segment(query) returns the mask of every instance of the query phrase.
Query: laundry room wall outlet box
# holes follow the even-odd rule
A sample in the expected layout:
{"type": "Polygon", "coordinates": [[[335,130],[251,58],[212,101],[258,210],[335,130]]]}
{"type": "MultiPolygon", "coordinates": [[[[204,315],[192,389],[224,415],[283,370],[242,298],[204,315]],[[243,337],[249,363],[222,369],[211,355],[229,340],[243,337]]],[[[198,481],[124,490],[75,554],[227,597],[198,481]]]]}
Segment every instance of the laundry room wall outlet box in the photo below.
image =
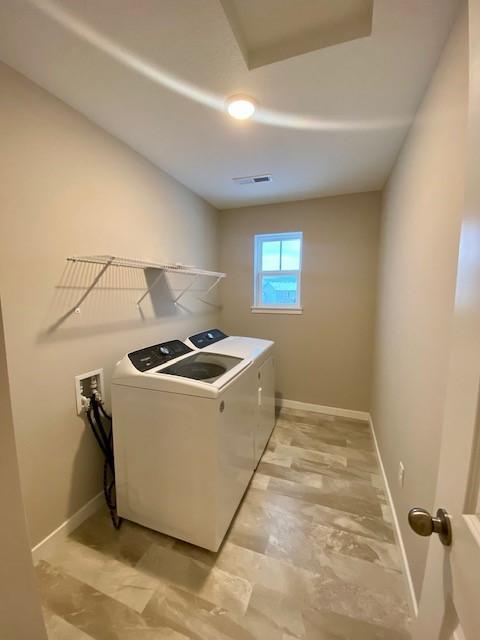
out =
{"type": "Polygon", "coordinates": [[[93,390],[97,390],[101,397],[104,398],[104,371],[102,367],[101,369],[93,370],[92,371],[75,376],[75,384],[76,406],[77,414],[80,415],[84,412],[86,406],[85,399],[88,399],[92,394],[93,390]]]}

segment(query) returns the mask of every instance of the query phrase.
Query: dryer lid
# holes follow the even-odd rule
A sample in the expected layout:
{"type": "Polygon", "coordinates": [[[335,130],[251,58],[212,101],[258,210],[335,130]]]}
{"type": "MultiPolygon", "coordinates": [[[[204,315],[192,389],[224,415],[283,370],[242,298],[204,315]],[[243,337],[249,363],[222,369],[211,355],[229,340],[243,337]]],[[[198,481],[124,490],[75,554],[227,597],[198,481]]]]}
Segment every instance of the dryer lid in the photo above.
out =
{"type": "Polygon", "coordinates": [[[216,344],[205,348],[202,352],[213,352],[226,354],[237,357],[248,358],[258,362],[264,359],[271,353],[274,346],[274,342],[262,339],[238,336],[229,336],[216,344]]]}

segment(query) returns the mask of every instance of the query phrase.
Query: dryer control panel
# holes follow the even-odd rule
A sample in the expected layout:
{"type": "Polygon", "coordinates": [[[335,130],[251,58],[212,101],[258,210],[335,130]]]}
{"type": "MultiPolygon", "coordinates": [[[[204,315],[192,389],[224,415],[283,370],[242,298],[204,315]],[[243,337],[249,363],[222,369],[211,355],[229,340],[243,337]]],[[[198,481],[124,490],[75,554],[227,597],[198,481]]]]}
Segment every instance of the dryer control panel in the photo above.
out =
{"type": "Polygon", "coordinates": [[[144,372],[154,367],[162,365],[170,360],[193,351],[192,349],[179,340],[175,340],[162,343],[139,350],[128,354],[129,359],[132,363],[139,371],[144,372]]]}
{"type": "Polygon", "coordinates": [[[189,337],[189,339],[192,343],[196,347],[200,349],[204,348],[227,337],[229,337],[221,331],[217,329],[211,329],[189,337]]]}

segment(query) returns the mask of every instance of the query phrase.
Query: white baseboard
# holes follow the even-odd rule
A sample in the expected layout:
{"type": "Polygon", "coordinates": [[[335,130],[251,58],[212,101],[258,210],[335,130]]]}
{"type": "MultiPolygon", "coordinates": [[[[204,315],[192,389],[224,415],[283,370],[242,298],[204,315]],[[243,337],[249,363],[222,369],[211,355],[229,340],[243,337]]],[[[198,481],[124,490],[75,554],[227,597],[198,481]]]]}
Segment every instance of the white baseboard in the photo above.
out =
{"type": "Polygon", "coordinates": [[[34,563],[37,562],[49,553],[51,549],[75,529],[85,520],[101,508],[104,500],[104,494],[101,492],[89,501],[75,513],[36,545],[32,548],[32,555],[34,563]]]}
{"type": "Polygon", "coordinates": [[[308,403],[280,398],[276,398],[276,406],[304,411],[309,411],[334,416],[354,419],[369,422],[369,413],[364,411],[360,411],[340,408],[308,403]]]}
{"type": "Polygon", "coordinates": [[[385,470],[378,444],[372,419],[369,414],[369,422],[381,471],[386,491],[387,497],[392,513],[395,537],[400,550],[403,567],[403,574],[405,579],[410,608],[414,617],[418,617],[418,604],[408,561],[396,511],[385,470]]]}

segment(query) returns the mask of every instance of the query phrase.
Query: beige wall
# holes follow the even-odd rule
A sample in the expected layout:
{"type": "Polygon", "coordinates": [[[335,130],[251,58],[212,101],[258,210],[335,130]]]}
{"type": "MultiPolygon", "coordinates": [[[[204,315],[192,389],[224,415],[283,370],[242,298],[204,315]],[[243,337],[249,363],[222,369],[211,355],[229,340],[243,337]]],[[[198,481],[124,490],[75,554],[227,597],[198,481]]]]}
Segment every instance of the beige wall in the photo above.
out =
{"type": "Polygon", "coordinates": [[[399,519],[417,595],[420,593],[428,544],[409,530],[406,517],[410,507],[420,506],[430,510],[441,505],[433,505],[437,474],[458,249],[458,243],[464,186],[466,115],[468,78],[467,73],[467,39],[466,23],[458,22],[451,35],[384,193],[375,367],[373,402],[373,420],[399,519]],[[404,489],[399,489],[397,475],[400,460],[404,463],[406,471],[404,489]]]}
{"type": "Polygon", "coordinates": [[[30,552],[21,492],[14,432],[11,411],[1,308],[0,309],[0,502],[2,506],[2,520],[0,528],[0,562],[2,579],[0,581],[0,637],[4,640],[46,640],[46,636],[30,552]]]}
{"type": "MultiPolygon", "coordinates": [[[[111,254],[187,263],[210,269],[217,267],[217,211],[88,120],[5,66],[0,64],[0,135],[2,150],[0,157],[0,275],[14,422],[16,431],[22,483],[32,544],[37,543],[101,490],[100,459],[92,436],[74,410],[74,375],[104,366],[108,385],[113,364],[127,351],[162,340],[179,337],[218,323],[215,309],[199,302],[192,293],[182,299],[182,307],[173,305],[171,292],[162,284],[138,311],[135,304],[146,282],[142,271],[112,269],[80,311],[55,328],[51,329],[99,270],[95,267],[65,267],[68,254],[111,254]]],[[[181,286],[178,275],[172,286],[181,286]]]]}
{"type": "Polygon", "coordinates": [[[222,302],[221,327],[230,334],[248,335],[271,339],[276,342],[276,391],[287,399],[355,410],[370,410],[373,328],[378,239],[380,216],[380,194],[375,192],[230,210],[221,213],[221,266],[229,275],[222,287],[222,302]],[[304,231],[302,282],[302,315],[251,314],[252,294],[253,235],[281,231],[304,231]]]}

